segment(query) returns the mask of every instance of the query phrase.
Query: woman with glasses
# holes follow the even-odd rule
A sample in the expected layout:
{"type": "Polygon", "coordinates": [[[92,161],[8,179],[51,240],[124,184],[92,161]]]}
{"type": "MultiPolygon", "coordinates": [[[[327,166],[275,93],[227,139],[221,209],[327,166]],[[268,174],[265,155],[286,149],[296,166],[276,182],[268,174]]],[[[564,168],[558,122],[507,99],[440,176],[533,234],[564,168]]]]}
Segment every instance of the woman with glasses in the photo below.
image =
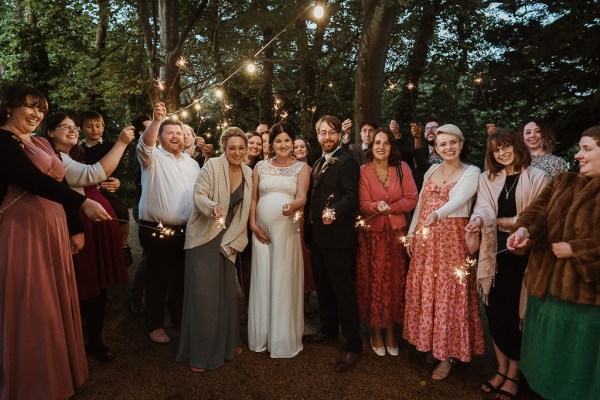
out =
{"type": "Polygon", "coordinates": [[[522,138],[531,155],[531,165],[544,171],[552,178],[558,173],[568,171],[568,164],[561,158],[552,154],[556,141],[552,130],[549,124],[544,121],[537,119],[532,119],[523,125],[522,132],[522,138]]]}
{"type": "Polygon", "coordinates": [[[27,85],[15,84],[6,88],[0,100],[0,294],[0,371],[0,399],[63,399],[72,397],[76,388],[82,385],[88,375],[84,349],[71,250],[78,251],[83,245],[79,232],[83,231],[78,213],[80,208],[88,218],[105,220],[111,218],[101,205],[70,189],[62,183],[64,176],[64,167],[47,141],[31,134],[44,117],[47,109],[47,102],[42,93],[27,85]]]}
{"type": "Polygon", "coordinates": [[[477,279],[482,293],[498,366],[496,374],[482,385],[481,390],[487,393],[497,393],[497,399],[511,399],[517,394],[519,382],[519,365],[521,341],[519,306],[523,275],[528,261],[528,255],[517,255],[506,251],[506,241],[519,215],[538,195],[548,183],[548,176],[544,171],[530,166],[531,158],[528,149],[517,133],[507,129],[498,129],[488,137],[486,159],[489,170],[480,175],[477,199],[469,224],[464,228],[467,232],[467,241],[481,237],[477,270],[477,279]]]}
{"type": "Polygon", "coordinates": [[[107,299],[106,292],[107,285],[112,284],[127,283],[128,277],[121,247],[121,233],[118,220],[112,207],[108,201],[100,192],[97,185],[102,182],[115,170],[124,151],[134,136],[134,127],[123,128],[118,140],[108,153],[97,164],[89,165],[83,163],[83,150],[78,144],[80,128],[75,125],[73,117],[63,112],[58,112],[47,117],[41,127],[41,136],[49,141],[61,159],[65,169],[65,178],[70,187],[103,205],[114,220],[101,223],[82,216],[86,246],[73,256],[82,321],[86,327],[86,347],[88,354],[103,362],[111,361],[114,357],[102,340],[102,332],[107,299]]]}
{"type": "Polygon", "coordinates": [[[473,354],[484,354],[483,333],[479,317],[477,290],[474,276],[469,276],[461,283],[454,274],[456,268],[464,263],[470,254],[465,238],[464,229],[468,222],[472,204],[478,186],[479,168],[461,163],[460,156],[464,143],[464,137],[457,125],[445,124],[438,129],[435,141],[436,151],[442,159],[442,163],[432,165],[425,175],[424,182],[407,237],[407,250],[411,258],[406,287],[406,305],[403,336],[420,351],[431,352],[428,361],[440,360],[432,375],[432,379],[445,379],[451,371],[453,358],[468,363],[473,354]]]}

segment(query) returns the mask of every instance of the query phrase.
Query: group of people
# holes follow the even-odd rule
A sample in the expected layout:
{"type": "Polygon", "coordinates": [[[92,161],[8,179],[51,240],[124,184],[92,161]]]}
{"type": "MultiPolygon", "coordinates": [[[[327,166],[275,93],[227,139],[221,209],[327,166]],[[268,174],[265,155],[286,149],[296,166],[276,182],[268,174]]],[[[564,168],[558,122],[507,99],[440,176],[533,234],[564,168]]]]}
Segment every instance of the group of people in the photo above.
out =
{"type": "Polygon", "coordinates": [[[93,113],[79,121],[66,112],[47,115],[47,101],[39,91],[26,85],[12,85],[3,93],[0,108],[0,282],[4,295],[0,301],[2,380],[0,398],[68,398],[87,377],[85,352],[105,362],[114,358],[101,338],[107,284],[127,282],[125,266],[128,247],[122,226],[126,221],[100,189],[115,190],[119,185],[110,179],[127,145],[139,134],[137,145],[139,200],[133,209],[144,253],[132,285],[131,311],[143,312],[149,339],[160,344],[172,341],[165,323],[167,305],[171,326],[181,329],[176,359],[198,373],[219,368],[243,352],[238,309],[238,284],[248,300],[248,349],[282,359],[298,356],[305,343],[338,342],[340,330],[345,344],[333,368],[340,373],[357,367],[362,355],[361,321],[369,326],[369,345],[376,356],[399,356],[397,326],[402,325],[402,337],[425,354],[425,362],[436,364],[431,378],[446,379],[457,361],[469,362],[473,355],[483,354],[483,331],[479,317],[478,288],[486,311],[498,366],[496,374],[482,384],[481,390],[503,400],[516,397],[523,373],[532,389],[547,398],[589,399],[600,396],[597,361],[600,344],[600,251],[596,243],[600,235],[600,125],[584,130],[579,142],[579,173],[566,172],[566,162],[551,154],[554,143],[550,128],[540,120],[527,121],[521,133],[489,126],[484,171],[460,160],[465,138],[458,126],[431,121],[423,127],[412,123],[410,139],[401,135],[396,121],[381,129],[374,120],[359,123],[360,143],[351,143],[352,123],[325,114],[314,125],[320,149],[311,163],[309,142],[297,137],[293,127],[284,122],[247,132],[232,126],[220,135],[221,155],[177,120],[168,119],[165,104],[155,103],[152,116],[142,116],[122,131],[117,141],[101,151],[103,120],[93,113]],[[315,288],[317,293],[320,329],[303,337],[305,295],[315,288]],[[85,143],[79,143],[79,124],[84,127],[85,143]]]}

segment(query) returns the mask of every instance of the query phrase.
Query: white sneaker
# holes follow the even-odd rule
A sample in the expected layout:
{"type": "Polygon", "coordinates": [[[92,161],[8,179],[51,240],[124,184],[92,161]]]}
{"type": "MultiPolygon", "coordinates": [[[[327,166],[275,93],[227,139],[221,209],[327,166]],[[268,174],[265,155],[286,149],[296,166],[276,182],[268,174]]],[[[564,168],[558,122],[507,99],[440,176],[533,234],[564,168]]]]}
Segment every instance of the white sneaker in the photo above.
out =
{"type": "Polygon", "coordinates": [[[154,343],[163,344],[169,343],[171,340],[163,328],[161,328],[153,331],[148,334],[150,338],[154,343]]]}

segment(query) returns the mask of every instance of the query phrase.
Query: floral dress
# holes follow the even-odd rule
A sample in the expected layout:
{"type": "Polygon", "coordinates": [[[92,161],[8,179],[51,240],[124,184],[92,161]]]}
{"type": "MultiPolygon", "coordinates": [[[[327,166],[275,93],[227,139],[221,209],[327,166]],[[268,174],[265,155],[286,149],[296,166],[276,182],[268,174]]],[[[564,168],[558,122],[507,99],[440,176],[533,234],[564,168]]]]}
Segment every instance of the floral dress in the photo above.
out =
{"type": "Polygon", "coordinates": [[[470,254],[466,244],[464,229],[468,222],[468,218],[445,218],[431,227],[425,238],[421,233],[422,224],[429,214],[444,205],[449,199],[449,192],[455,184],[448,185],[442,188],[429,179],[423,190],[423,207],[415,230],[414,249],[407,276],[406,293],[406,304],[403,337],[421,351],[432,351],[434,357],[440,360],[455,358],[465,362],[471,361],[471,354],[483,354],[484,350],[482,326],[479,319],[478,302],[475,274],[471,273],[462,284],[454,275],[454,271],[457,266],[463,265],[470,254]]]}

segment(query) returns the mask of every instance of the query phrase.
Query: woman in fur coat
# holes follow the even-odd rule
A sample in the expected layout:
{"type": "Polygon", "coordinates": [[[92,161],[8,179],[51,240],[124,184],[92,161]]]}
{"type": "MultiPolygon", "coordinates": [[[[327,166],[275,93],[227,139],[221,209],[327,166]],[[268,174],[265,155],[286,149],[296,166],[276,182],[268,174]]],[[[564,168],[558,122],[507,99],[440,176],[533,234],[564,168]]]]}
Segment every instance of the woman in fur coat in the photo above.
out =
{"type": "Polygon", "coordinates": [[[507,247],[511,250],[532,249],[524,280],[528,295],[521,358],[521,369],[532,389],[547,399],[600,399],[600,280],[600,160],[600,126],[595,126],[583,132],[579,142],[580,150],[575,157],[580,167],[580,173],[564,173],[556,175],[552,182],[521,214],[515,226],[516,231],[507,239],[507,247]]]}

